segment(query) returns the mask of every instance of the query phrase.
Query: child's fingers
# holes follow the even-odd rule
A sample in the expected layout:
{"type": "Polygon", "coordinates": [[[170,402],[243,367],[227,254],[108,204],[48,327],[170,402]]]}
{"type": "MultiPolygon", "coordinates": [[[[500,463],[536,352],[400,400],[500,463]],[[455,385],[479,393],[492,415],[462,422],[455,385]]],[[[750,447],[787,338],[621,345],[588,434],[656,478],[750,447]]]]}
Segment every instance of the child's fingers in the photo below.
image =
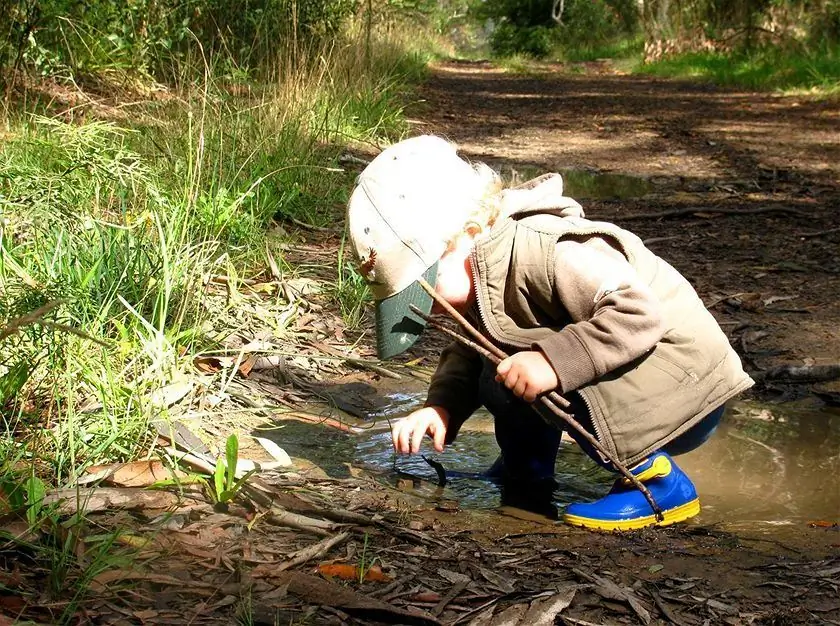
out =
{"type": "Polygon", "coordinates": [[[426,428],[421,426],[420,424],[416,424],[414,429],[411,435],[410,452],[413,454],[419,452],[423,438],[426,433],[426,428]]]}
{"type": "Polygon", "coordinates": [[[407,421],[401,421],[395,426],[394,433],[395,449],[400,454],[408,454],[411,450],[411,444],[410,439],[413,428],[411,423],[407,421]]]}
{"type": "Polygon", "coordinates": [[[432,432],[433,438],[434,449],[438,452],[442,452],[445,444],[446,429],[442,427],[443,426],[439,424],[434,427],[432,432]]]}
{"type": "Polygon", "coordinates": [[[538,394],[536,389],[533,386],[529,385],[526,389],[522,396],[523,400],[529,403],[531,403],[535,401],[538,394]]]}
{"type": "Polygon", "coordinates": [[[513,362],[511,357],[508,357],[500,362],[497,367],[497,376],[497,380],[501,381],[498,377],[499,376],[503,377],[507,375],[512,366],[513,362]]]}

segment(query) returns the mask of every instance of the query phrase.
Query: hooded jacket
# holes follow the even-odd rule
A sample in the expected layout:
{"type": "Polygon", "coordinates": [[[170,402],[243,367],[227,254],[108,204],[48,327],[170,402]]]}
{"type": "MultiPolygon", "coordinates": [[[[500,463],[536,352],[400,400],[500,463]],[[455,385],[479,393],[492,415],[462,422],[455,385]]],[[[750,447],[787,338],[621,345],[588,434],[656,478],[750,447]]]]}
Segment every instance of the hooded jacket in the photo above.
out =
{"type": "MultiPolygon", "coordinates": [[[[674,268],[648,250],[637,236],[610,223],[585,220],[580,204],[563,195],[561,176],[551,173],[502,194],[502,214],[485,237],[477,240],[471,254],[476,303],[471,316],[489,338],[506,351],[540,350],[557,374],[559,394],[578,393],[588,407],[597,438],[621,463],[634,464],[691,428],[717,407],[753,384],[728,340],[689,283],[674,268]]],[[[451,441],[465,420],[480,406],[478,379],[483,364],[479,356],[456,343],[444,350],[430,386],[426,404],[441,406],[451,415],[446,440],[451,441]]]]}

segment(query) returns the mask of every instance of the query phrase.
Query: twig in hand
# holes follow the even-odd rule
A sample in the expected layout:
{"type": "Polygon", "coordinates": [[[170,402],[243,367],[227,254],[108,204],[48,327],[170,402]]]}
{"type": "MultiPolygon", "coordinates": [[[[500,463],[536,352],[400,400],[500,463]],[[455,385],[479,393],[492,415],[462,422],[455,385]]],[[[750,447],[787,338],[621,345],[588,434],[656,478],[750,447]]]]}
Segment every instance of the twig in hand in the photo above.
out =
{"type": "MultiPolygon", "coordinates": [[[[655,514],[657,521],[663,521],[664,517],[660,508],[650,492],[639,479],[635,476],[608,451],[604,447],[594,436],[585,429],[571,416],[560,408],[569,408],[570,402],[553,391],[539,397],[539,401],[550,411],[569,425],[595,449],[611,462],[616,469],[640,491],[648,502],[655,514]]],[[[463,344],[477,351],[497,366],[507,356],[501,349],[494,345],[434,290],[422,277],[418,284],[469,333],[479,341],[480,345],[447,328],[412,305],[411,310],[432,325],[463,344]]]]}

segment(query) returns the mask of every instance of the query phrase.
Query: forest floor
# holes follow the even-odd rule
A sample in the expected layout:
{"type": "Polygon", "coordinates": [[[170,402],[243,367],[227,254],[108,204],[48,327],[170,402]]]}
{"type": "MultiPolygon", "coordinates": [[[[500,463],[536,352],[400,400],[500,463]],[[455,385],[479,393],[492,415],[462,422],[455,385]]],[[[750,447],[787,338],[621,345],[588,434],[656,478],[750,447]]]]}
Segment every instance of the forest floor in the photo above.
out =
{"type": "MultiPolygon", "coordinates": [[[[152,510],[91,518],[103,528],[132,527],[126,542],[144,557],[91,575],[88,593],[80,605],[46,605],[32,596],[25,604],[1,604],[2,611],[49,623],[69,607],[78,623],[141,624],[303,623],[510,624],[840,624],[840,534],[835,516],[789,526],[776,535],[696,523],[624,534],[593,534],[533,514],[475,510],[448,499],[422,497],[397,480],[358,468],[350,442],[346,459],[333,460],[344,472],[329,472],[297,458],[295,471],[261,474],[257,480],[274,499],[274,509],[257,500],[216,508],[197,499],[160,516],[152,510]]],[[[563,68],[543,67],[530,74],[509,74],[486,63],[447,62],[436,66],[409,113],[417,132],[439,133],[457,142],[467,157],[489,163],[508,177],[522,180],[546,171],[561,171],[590,218],[611,220],[637,233],[692,281],[754,374],[782,364],[813,366],[836,364],[840,352],[840,236],[837,213],[840,202],[840,107],[837,102],[718,89],[700,84],[618,74],[601,62],[563,68]]],[[[371,385],[379,398],[396,391],[421,391],[442,342],[435,335],[426,338],[402,364],[392,365],[400,381],[373,371],[321,370],[318,379],[371,385]]],[[[368,362],[373,355],[370,327],[360,335],[329,325],[335,311],[314,308],[299,324],[301,356],[316,346],[368,362]]],[[[769,376],[752,394],[767,400],[807,399],[837,402],[837,386],[816,380],[804,385],[769,376]]],[[[256,369],[239,388],[250,404],[273,388],[277,401],[293,406],[307,385],[271,380],[256,369]]],[[[304,244],[289,250],[289,261],[335,257],[341,237],[338,229],[303,231],[304,244]]],[[[311,447],[354,435],[312,424],[311,447]]],[[[835,472],[814,483],[840,508],[835,472]]],[[[328,423],[353,431],[344,413],[334,412],[328,423]]],[[[30,574],[25,565],[5,574],[20,581],[30,574]]],[[[836,438],[818,453],[837,457],[836,438]]],[[[762,493],[745,491],[739,497],[761,499],[762,493]]],[[[360,150],[349,162],[373,157],[360,150]]],[[[826,411],[820,419],[840,419],[826,411]]]]}

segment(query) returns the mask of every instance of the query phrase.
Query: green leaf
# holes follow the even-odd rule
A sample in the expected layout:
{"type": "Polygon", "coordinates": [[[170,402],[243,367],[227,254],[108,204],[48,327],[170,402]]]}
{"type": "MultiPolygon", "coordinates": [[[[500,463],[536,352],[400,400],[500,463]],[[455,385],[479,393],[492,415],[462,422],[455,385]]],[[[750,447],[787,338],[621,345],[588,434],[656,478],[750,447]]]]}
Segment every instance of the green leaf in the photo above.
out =
{"type": "Polygon", "coordinates": [[[4,405],[9,400],[16,396],[29,378],[31,373],[31,367],[29,363],[21,361],[11,366],[7,372],[0,378],[0,405],[4,405]]]}
{"type": "Polygon", "coordinates": [[[41,479],[35,476],[31,476],[26,482],[25,487],[27,495],[27,500],[29,507],[26,512],[27,521],[31,527],[38,523],[41,512],[43,508],[43,500],[46,494],[46,485],[41,479]]]}
{"type": "Polygon", "coordinates": [[[235,434],[231,434],[228,438],[226,444],[227,479],[225,485],[227,489],[232,488],[235,483],[236,479],[235,477],[238,457],[238,439],[235,434]]]}
{"type": "Polygon", "coordinates": [[[231,489],[234,493],[238,492],[247,479],[258,471],[256,468],[248,471],[248,472],[235,482],[231,489]]]}
{"type": "Polygon", "coordinates": [[[214,485],[215,489],[214,493],[218,499],[225,490],[225,465],[220,456],[217,460],[214,475],[214,485]]]}

